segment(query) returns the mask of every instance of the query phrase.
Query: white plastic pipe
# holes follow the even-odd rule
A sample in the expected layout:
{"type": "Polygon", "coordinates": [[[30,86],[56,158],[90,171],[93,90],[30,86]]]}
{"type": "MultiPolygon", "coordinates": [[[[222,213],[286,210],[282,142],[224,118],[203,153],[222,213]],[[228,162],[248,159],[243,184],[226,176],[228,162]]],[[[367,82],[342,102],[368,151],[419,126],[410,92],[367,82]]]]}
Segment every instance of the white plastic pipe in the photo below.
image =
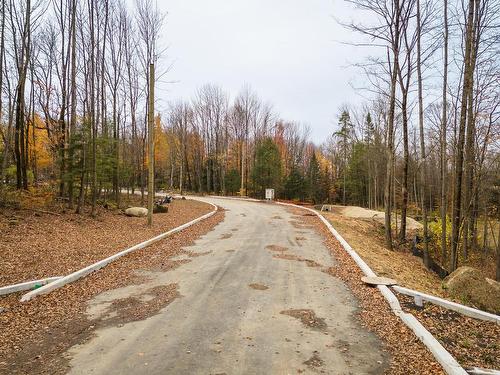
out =
{"type": "Polygon", "coordinates": [[[25,302],[30,300],[36,296],[43,294],[46,294],[52,291],[86,276],[87,275],[104,267],[108,264],[118,259],[127,254],[137,250],[142,249],[171,235],[187,228],[197,223],[214,215],[217,211],[217,206],[210,204],[214,207],[213,211],[200,217],[148,240],[134,246],[84,268],[74,272],[42,287],[25,294],[21,299],[21,302],[25,302]]]}
{"type": "Polygon", "coordinates": [[[31,289],[38,285],[42,286],[51,283],[63,277],[58,275],[57,277],[53,277],[42,279],[25,282],[6,286],[0,288],[0,295],[5,295],[31,289]]]}
{"type": "MultiPolygon", "coordinates": [[[[454,358],[414,316],[403,311],[397,298],[390,290],[387,286],[379,285],[378,288],[389,304],[392,310],[415,334],[425,346],[429,349],[448,375],[466,375],[467,373],[454,358]]],[[[370,268],[325,218],[315,210],[309,208],[287,203],[276,202],[281,205],[290,206],[303,209],[311,212],[318,216],[334,236],[342,245],[346,251],[354,260],[366,276],[377,276],[370,268]]]]}
{"type": "Polygon", "coordinates": [[[395,286],[391,287],[398,292],[409,296],[416,297],[420,298],[421,300],[430,302],[435,304],[460,313],[467,316],[481,320],[490,321],[500,324],[500,316],[467,306],[450,301],[434,296],[399,286],[395,286]]]}

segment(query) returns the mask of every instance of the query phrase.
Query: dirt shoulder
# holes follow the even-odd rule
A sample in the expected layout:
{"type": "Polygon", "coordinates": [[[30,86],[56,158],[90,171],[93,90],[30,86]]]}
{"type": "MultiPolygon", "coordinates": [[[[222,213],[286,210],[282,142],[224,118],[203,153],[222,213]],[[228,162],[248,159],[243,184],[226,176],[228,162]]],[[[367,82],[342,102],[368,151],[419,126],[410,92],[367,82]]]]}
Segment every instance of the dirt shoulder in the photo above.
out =
{"type": "Polygon", "coordinates": [[[2,257],[0,264],[0,286],[49,277],[66,275],[136,244],[160,234],[211,211],[213,207],[206,203],[193,200],[174,200],[170,205],[168,214],[155,214],[153,228],[148,227],[146,218],[127,217],[119,210],[102,210],[95,219],[88,216],[71,213],[45,213],[41,211],[5,211],[0,217],[0,223],[3,227],[0,233],[0,253],[2,257]]]}
{"type": "MultiPolygon", "coordinates": [[[[423,307],[417,307],[412,298],[397,293],[399,300],[405,311],[413,314],[456,359],[464,367],[500,368],[498,353],[500,346],[500,328],[497,324],[467,317],[457,313],[426,302],[423,307]]],[[[442,281],[433,273],[428,271],[424,266],[421,259],[406,252],[387,250],[384,246],[384,239],[379,225],[370,220],[347,218],[338,214],[321,212],[335,228],[373,270],[378,276],[386,276],[397,280],[400,285],[420,291],[450,299],[442,287],[442,281]]],[[[359,293],[366,298],[371,298],[365,291],[367,287],[360,289],[360,275],[351,279],[353,275],[344,275],[348,280],[349,285],[359,289],[359,293]]],[[[334,247],[335,255],[343,257],[342,253],[348,255],[344,250],[334,247]]],[[[339,268],[333,271],[341,276],[345,271],[339,268]]],[[[385,329],[389,334],[389,340],[392,339],[390,328],[384,328],[380,326],[379,329],[385,329]]],[[[367,321],[368,326],[372,325],[373,321],[367,321]]]]}
{"type": "Polygon", "coordinates": [[[414,304],[413,298],[400,294],[396,294],[404,310],[416,316],[417,318],[457,360],[464,368],[477,367],[491,369],[500,369],[500,356],[498,355],[500,350],[500,325],[493,322],[489,322],[475,319],[462,315],[454,311],[429,303],[425,303],[423,307],[419,307],[414,304]]]}
{"type": "Polygon", "coordinates": [[[303,222],[316,228],[316,230],[324,236],[326,245],[335,259],[336,265],[325,270],[328,274],[341,280],[346,284],[358,301],[359,306],[357,314],[361,324],[379,336],[391,358],[386,374],[396,375],[425,374],[444,374],[442,368],[427,349],[413,333],[391,310],[384,298],[376,288],[369,287],[361,281],[362,272],[353,260],[334,237],[317,217],[300,209],[293,208],[291,212],[301,217],[303,222]]]}
{"type": "MultiPolygon", "coordinates": [[[[133,284],[142,284],[145,280],[138,271],[164,271],[172,269],[190,260],[176,261],[171,258],[182,253],[183,246],[188,246],[201,236],[214,228],[224,217],[224,212],[220,211],[212,217],[139,251],[129,254],[95,273],[44,296],[40,296],[26,303],[19,302],[22,292],[0,297],[0,306],[6,309],[0,316],[0,374],[64,374],[68,368],[68,361],[62,355],[68,348],[89,338],[97,328],[110,324],[119,325],[127,321],[144,318],[144,314],[151,315],[156,313],[178,296],[176,285],[168,285],[161,290],[153,290],[149,293],[151,298],[145,301],[123,301],[123,306],[113,305],[115,319],[110,320],[92,319],[86,315],[87,301],[101,292],[133,284]]],[[[172,203],[170,211],[164,218],[156,220],[155,228],[146,231],[144,219],[131,219],[136,225],[128,225],[130,219],[120,216],[100,216],[108,219],[89,224],[90,219],[83,218],[78,227],[71,219],[67,222],[61,217],[55,227],[74,228],[70,235],[66,235],[72,245],[78,246],[78,239],[85,242],[85,246],[77,247],[81,250],[92,247],[93,253],[85,255],[85,261],[75,260],[70,266],[55,264],[67,258],[74,257],[78,258],[78,251],[64,255],[58,252],[58,257],[52,259],[53,267],[49,267],[50,262],[43,262],[45,268],[41,275],[54,269],[60,271],[88,263],[94,257],[101,258],[120,249],[136,243],[177,226],[211,210],[211,206],[189,200],[172,203]],[[102,236],[96,240],[85,237],[96,236],[96,231],[102,236]]],[[[10,273],[10,280],[24,279],[29,273],[21,269],[21,276],[10,273]]],[[[54,240],[64,235],[64,231],[57,229],[58,236],[54,236],[55,228],[52,233],[54,240]]],[[[30,230],[27,223],[32,223],[33,218],[24,222],[25,229],[30,230]]],[[[51,221],[44,217],[44,222],[51,221]]]]}
{"type": "Polygon", "coordinates": [[[322,215],[331,222],[334,227],[339,233],[353,248],[374,271],[379,276],[385,276],[397,280],[399,285],[427,293],[439,296],[445,296],[445,292],[442,287],[442,282],[440,278],[432,272],[427,270],[423,264],[422,259],[407,252],[399,251],[390,251],[385,248],[382,229],[378,223],[374,222],[370,219],[364,219],[360,218],[356,219],[347,217],[336,213],[322,212],[322,215]]]}
{"type": "MultiPolygon", "coordinates": [[[[368,219],[373,220],[383,225],[385,221],[385,212],[373,210],[357,206],[350,206],[328,205],[332,212],[335,214],[341,215],[345,217],[357,219],[368,219]]],[[[406,225],[408,230],[415,230],[422,229],[423,225],[411,217],[407,217],[407,221],[406,225]]],[[[401,219],[398,215],[397,220],[398,227],[401,225],[401,219]]],[[[392,220],[393,225],[396,225],[396,217],[393,215],[392,220]]]]}

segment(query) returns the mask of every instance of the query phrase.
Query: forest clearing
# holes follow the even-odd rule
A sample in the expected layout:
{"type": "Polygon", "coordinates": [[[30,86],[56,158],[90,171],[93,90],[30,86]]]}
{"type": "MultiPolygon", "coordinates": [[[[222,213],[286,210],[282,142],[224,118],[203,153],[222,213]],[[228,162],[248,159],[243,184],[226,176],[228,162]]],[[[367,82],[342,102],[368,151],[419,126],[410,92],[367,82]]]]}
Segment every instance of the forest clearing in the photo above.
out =
{"type": "Polygon", "coordinates": [[[0,6],[0,373],[10,374],[281,374],[285,373],[482,374],[500,371],[500,17],[499,0],[321,0],[280,2],[152,0],[5,0],[0,6]]]}

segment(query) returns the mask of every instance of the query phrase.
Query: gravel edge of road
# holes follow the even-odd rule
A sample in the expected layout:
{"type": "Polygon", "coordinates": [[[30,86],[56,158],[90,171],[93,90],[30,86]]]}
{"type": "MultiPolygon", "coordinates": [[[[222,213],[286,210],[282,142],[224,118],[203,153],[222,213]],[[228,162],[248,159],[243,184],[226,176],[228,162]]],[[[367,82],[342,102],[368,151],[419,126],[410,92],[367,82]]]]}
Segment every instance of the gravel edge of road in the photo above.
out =
{"type": "Polygon", "coordinates": [[[426,375],[437,374],[445,374],[443,369],[430,352],[415,335],[392,311],[387,302],[377,288],[369,287],[361,281],[362,271],[338,241],[316,215],[312,216],[303,213],[303,208],[287,207],[295,215],[300,216],[305,223],[311,225],[323,236],[325,245],[337,262],[337,266],[329,268],[326,272],[332,276],[340,279],[347,285],[357,299],[359,304],[357,315],[362,325],[377,335],[385,343],[385,349],[391,354],[391,362],[386,373],[391,375],[418,374],[426,375]]]}
{"type": "MultiPolygon", "coordinates": [[[[17,374],[64,374],[68,368],[68,359],[62,354],[73,345],[86,340],[94,334],[95,330],[105,324],[117,324],[117,322],[96,322],[88,319],[85,313],[88,301],[101,292],[133,284],[141,283],[145,280],[134,273],[135,269],[148,269],[156,271],[166,271],[180,266],[182,262],[169,261],[170,258],[182,253],[182,248],[191,244],[198,238],[210,231],[224,219],[224,209],[219,207],[218,211],[212,216],[190,227],[148,247],[147,249],[129,254],[96,273],[91,274],[75,283],[69,284],[51,293],[25,303],[19,303],[20,292],[5,297],[8,310],[0,314],[0,322],[4,329],[0,331],[0,358],[0,373],[17,374]]],[[[165,297],[161,309],[173,300],[173,294],[171,299],[165,297]]],[[[158,313],[159,308],[151,313],[158,313]]]]}

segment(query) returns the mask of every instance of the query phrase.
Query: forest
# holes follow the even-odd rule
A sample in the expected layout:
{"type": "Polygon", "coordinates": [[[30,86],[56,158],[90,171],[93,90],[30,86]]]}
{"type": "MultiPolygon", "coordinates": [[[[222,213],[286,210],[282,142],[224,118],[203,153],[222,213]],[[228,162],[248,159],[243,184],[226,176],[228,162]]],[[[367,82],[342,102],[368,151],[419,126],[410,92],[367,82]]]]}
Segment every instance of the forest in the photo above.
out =
{"type": "MultiPolygon", "coordinates": [[[[384,233],[386,246],[390,251],[412,241],[406,223],[407,215],[423,222],[422,246],[426,265],[432,257],[450,272],[474,259],[496,264],[496,280],[500,280],[500,68],[500,3],[492,0],[412,0],[406,1],[348,0],[369,23],[339,20],[355,37],[357,46],[369,46],[366,59],[355,64],[363,76],[363,100],[331,109],[336,115],[322,145],[312,142],[308,125],[280,117],[280,111],[247,84],[237,93],[228,92],[218,84],[206,83],[184,101],[167,98],[168,108],[155,114],[154,137],[155,189],[187,193],[253,196],[263,198],[264,188],[274,187],[278,198],[316,204],[356,205],[385,211],[384,233]]],[[[76,1],[8,0],[2,2],[0,46],[0,206],[12,205],[19,192],[48,191],[78,213],[95,215],[97,206],[112,202],[119,207],[122,190],[146,192],[148,170],[147,115],[148,111],[149,63],[156,63],[158,80],[169,73],[161,65],[167,51],[158,41],[161,34],[169,31],[166,15],[158,11],[151,0],[136,0],[131,8],[119,0],[76,1]]]]}

